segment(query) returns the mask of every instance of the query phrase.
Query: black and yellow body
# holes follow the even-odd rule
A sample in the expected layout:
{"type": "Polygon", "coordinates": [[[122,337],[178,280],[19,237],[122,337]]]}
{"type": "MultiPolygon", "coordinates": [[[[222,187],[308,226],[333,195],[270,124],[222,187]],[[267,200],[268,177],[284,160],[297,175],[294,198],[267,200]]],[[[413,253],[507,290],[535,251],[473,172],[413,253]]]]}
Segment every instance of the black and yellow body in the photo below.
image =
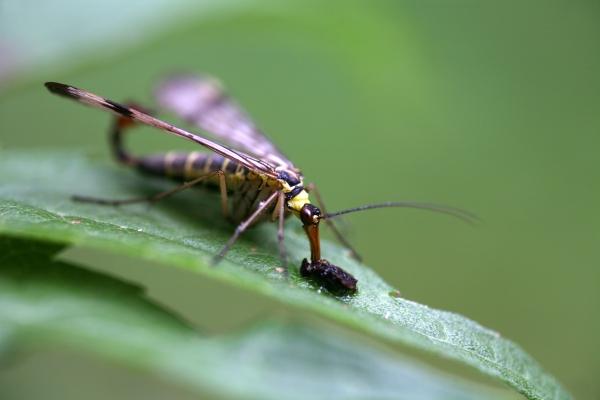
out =
{"type": "MultiPolygon", "coordinates": [[[[235,223],[243,225],[248,221],[252,221],[247,226],[255,224],[269,218],[274,221],[281,212],[279,235],[282,242],[283,228],[283,219],[294,213],[301,220],[308,239],[311,251],[310,264],[305,258],[303,272],[307,276],[315,275],[319,281],[324,281],[323,276],[330,276],[341,283],[338,275],[330,275],[332,271],[347,274],[341,269],[321,259],[319,227],[321,212],[319,208],[311,204],[299,170],[281,169],[276,179],[268,175],[253,171],[234,161],[214,153],[190,152],[169,152],[160,154],[137,156],[131,154],[124,148],[123,137],[127,129],[135,126],[135,122],[125,116],[118,116],[114,121],[110,136],[112,150],[117,161],[151,175],[160,176],[183,182],[192,182],[199,179],[208,187],[221,190],[221,198],[225,216],[235,223]],[[254,219],[255,210],[262,208],[263,212],[254,219]],[[277,194],[281,199],[277,202],[271,201],[277,194]]],[[[349,289],[355,290],[355,281],[349,289]]]]}
{"type": "Polygon", "coordinates": [[[319,221],[324,220],[342,244],[359,260],[357,253],[336,228],[330,218],[354,212],[383,207],[410,207],[445,213],[470,222],[477,217],[461,209],[428,203],[404,201],[369,204],[332,213],[326,213],[316,186],[310,185],[323,211],[311,203],[300,172],[256,126],[247,115],[224,91],[218,81],[205,76],[183,76],[172,77],[159,86],[156,94],[159,103],[199,128],[219,138],[231,148],[156,118],[135,105],[124,105],[73,86],[47,81],[44,86],[51,92],[89,106],[111,112],[115,117],[110,136],[111,146],[116,159],[121,163],[145,173],[166,177],[184,182],[177,187],[150,197],[118,200],[112,200],[75,196],[76,200],[105,205],[131,204],[142,201],[156,201],[200,183],[220,189],[222,213],[237,225],[234,233],[214,259],[215,264],[222,259],[241,234],[249,227],[266,219],[279,222],[277,234],[282,265],[280,272],[287,273],[287,257],[284,245],[284,219],[294,213],[301,221],[310,245],[310,262],[306,259],[302,262],[301,275],[308,277],[334,292],[351,293],[356,291],[356,279],[342,269],[321,258],[319,231],[319,221]],[[137,124],[143,124],[195,143],[207,149],[212,153],[189,152],[185,153],[171,152],[157,155],[137,156],[128,153],[123,144],[123,133],[137,124]]]}
{"type": "MultiPolygon", "coordinates": [[[[286,171],[280,175],[284,179],[276,179],[253,171],[234,161],[215,153],[195,152],[170,152],[139,156],[132,155],[125,149],[123,137],[128,128],[135,126],[134,122],[124,117],[117,117],[114,122],[110,137],[112,149],[115,157],[119,162],[136,169],[143,173],[167,178],[180,182],[188,182],[200,178],[206,178],[201,182],[210,189],[219,190],[221,183],[221,175],[223,176],[229,211],[226,216],[230,221],[237,224],[249,218],[256,209],[274,193],[281,191],[289,193],[284,210],[285,219],[294,212],[298,214],[304,205],[310,203],[308,196],[302,185],[301,175],[295,171],[286,171]]],[[[270,218],[274,220],[277,216],[277,203],[273,202],[252,224],[255,224],[270,218]]]]}
{"type": "MultiPolygon", "coordinates": [[[[230,204],[228,217],[233,223],[238,223],[246,219],[256,209],[260,202],[264,201],[277,190],[278,182],[272,179],[263,177],[230,160],[215,154],[195,152],[184,153],[178,152],[168,152],[168,153],[145,156],[138,159],[135,168],[144,173],[166,177],[181,182],[191,181],[198,178],[207,177],[202,183],[210,189],[218,190],[220,185],[218,173],[223,172],[230,204]]],[[[274,203],[262,216],[263,220],[272,214],[276,205],[274,203]]],[[[260,222],[260,218],[254,222],[260,222]]]]}
{"type": "Polygon", "coordinates": [[[342,244],[358,259],[357,253],[336,228],[330,218],[354,212],[383,207],[410,207],[445,213],[470,222],[477,217],[461,209],[434,204],[406,201],[364,205],[332,213],[326,212],[315,185],[309,185],[322,209],[312,205],[300,171],[274,146],[233,100],[225,94],[217,81],[206,77],[174,76],[158,87],[157,98],[161,105],[194,125],[218,138],[230,147],[185,130],[152,116],[140,107],[121,104],[76,87],[55,82],[47,82],[46,87],[53,93],[93,107],[108,111],[116,116],[110,137],[113,152],[118,161],[142,172],[184,182],[176,188],[145,198],[113,200],[75,196],[76,200],[107,205],[131,204],[142,201],[156,201],[200,183],[220,191],[223,214],[237,225],[234,233],[214,259],[215,264],[222,259],[237,239],[248,227],[265,220],[279,221],[277,233],[282,264],[280,272],[287,273],[287,259],[284,243],[284,219],[293,214],[300,219],[310,245],[310,261],[304,259],[300,274],[311,279],[333,292],[352,293],[356,291],[356,279],[342,269],[321,258],[319,231],[319,221],[324,220],[342,244]],[[123,145],[124,132],[137,124],[143,124],[195,143],[208,149],[211,153],[191,152],[171,152],[155,155],[138,156],[130,154],[123,145]]]}

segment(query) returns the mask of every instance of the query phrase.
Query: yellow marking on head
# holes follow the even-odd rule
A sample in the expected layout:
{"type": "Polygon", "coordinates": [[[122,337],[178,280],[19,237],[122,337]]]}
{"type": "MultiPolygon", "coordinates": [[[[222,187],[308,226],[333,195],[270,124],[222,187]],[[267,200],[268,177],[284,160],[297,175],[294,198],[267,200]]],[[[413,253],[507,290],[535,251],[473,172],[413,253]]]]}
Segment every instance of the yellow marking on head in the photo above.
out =
{"type": "Polygon", "coordinates": [[[290,186],[285,180],[281,179],[277,179],[277,181],[281,184],[282,188],[282,190],[284,193],[288,193],[292,191],[295,188],[300,185],[303,185],[302,179],[300,179],[300,183],[298,185],[294,186],[290,186]]]}
{"type": "Polygon", "coordinates": [[[304,190],[303,190],[291,199],[287,201],[287,203],[288,207],[294,211],[299,213],[304,205],[306,204],[310,204],[309,193],[304,190]]]}

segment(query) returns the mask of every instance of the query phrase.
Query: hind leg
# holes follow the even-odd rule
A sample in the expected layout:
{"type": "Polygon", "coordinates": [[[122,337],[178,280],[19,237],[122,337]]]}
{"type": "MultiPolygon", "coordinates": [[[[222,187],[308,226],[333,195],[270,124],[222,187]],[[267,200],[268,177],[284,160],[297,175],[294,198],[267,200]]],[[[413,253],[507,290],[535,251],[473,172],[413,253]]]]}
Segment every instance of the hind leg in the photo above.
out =
{"type": "Polygon", "coordinates": [[[258,208],[245,220],[239,224],[236,228],[234,233],[222,249],[213,259],[213,264],[217,264],[225,255],[243,232],[257,220],[260,216],[275,200],[279,194],[278,192],[275,192],[265,200],[259,204],[258,208]]]}
{"type": "Polygon", "coordinates": [[[227,202],[227,190],[223,172],[221,171],[218,171],[211,173],[184,183],[172,189],[154,194],[150,196],[139,197],[124,199],[108,199],[76,195],[72,196],[73,201],[97,204],[103,205],[116,206],[140,203],[154,203],[182,191],[192,187],[203,181],[217,175],[221,176],[220,177],[219,181],[221,189],[221,199],[223,212],[227,217],[228,213],[227,202]]]}

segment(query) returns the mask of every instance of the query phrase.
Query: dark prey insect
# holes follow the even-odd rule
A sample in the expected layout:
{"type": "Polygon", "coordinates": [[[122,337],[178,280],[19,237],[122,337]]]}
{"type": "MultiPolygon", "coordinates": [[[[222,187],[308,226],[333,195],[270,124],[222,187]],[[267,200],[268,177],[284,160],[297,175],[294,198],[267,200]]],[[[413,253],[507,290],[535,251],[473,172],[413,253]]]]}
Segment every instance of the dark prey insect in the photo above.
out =
{"type": "Polygon", "coordinates": [[[176,76],[165,81],[158,88],[156,92],[158,104],[226,143],[228,147],[177,127],[152,116],[141,107],[133,104],[123,105],[78,88],[49,81],[45,85],[51,92],[93,107],[104,109],[116,114],[110,133],[111,146],[116,159],[121,163],[146,173],[168,177],[183,182],[180,186],[150,197],[114,200],[76,196],[75,200],[110,205],[117,205],[148,201],[156,201],[203,182],[220,190],[222,211],[225,217],[238,225],[234,233],[214,259],[215,263],[222,259],[241,234],[252,225],[268,219],[278,222],[278,241],[283,273],[287,273],[287,258],[284,243],[284,219],[293,214],[300,218],[310,245],[310,262],[304,259],[300,273],[334,293],[344,294],[356,292],[356,279],[341,268],[320,257],[319,222],[324,220],[341,243],[358,259],[357,253],[339,232],[331,219],[336,216],[366,209],[385,207],[414,207],[446,213],[468,221],[474,219],[472,215],[459,209],[431,204],[407,202],[393,202],[363,206],[334,213],[327,213],[315,185],[304,185],[301,171],[268,140],[243,111],[223,90],[217,80],[201,76],[176,76]],[[212,153],[190,152],[169,152],[165,154],[134,156],[123,147],[123,132],[137,124],[145,124],[186,139],[208,148],[212,153]],[[308,192],[313,192],[321,208],[311,204],[308,192]]]}

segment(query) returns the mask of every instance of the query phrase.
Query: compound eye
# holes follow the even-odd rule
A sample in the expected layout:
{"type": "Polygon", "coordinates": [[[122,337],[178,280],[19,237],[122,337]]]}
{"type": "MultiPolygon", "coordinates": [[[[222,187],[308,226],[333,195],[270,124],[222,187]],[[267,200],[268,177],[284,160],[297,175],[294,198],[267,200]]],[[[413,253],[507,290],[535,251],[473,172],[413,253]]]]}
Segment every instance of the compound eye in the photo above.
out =
{"type": "Polygon", "coordinates": [[[303,224],[308,225],[316,224],[319,222],[320,212],[318,208],[311,204],[305,204],[302,208],[300,212],[300,216],[303,224]]]}

